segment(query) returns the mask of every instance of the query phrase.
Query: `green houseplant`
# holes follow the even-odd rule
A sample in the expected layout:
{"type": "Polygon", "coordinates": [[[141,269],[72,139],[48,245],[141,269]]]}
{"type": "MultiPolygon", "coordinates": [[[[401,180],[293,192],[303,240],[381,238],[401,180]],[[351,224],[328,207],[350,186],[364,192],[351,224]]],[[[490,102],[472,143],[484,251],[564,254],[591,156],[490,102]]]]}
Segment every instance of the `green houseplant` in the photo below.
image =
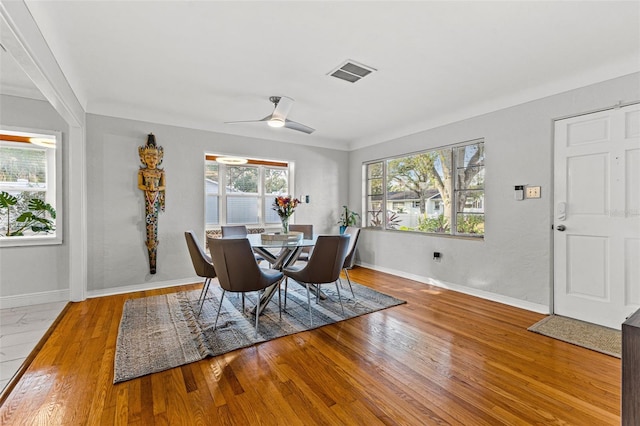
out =
{"type": "Polygon", "coordinates": [[[27,203],[26,210],[16,212],[19,202],[19,198],[3,191],[0,194],[0,218],[6,216],[6,228],[3,236],[24,236],[25,230],[30,230],[34,233],[48,233],[55,230],[55,225],[56,211],[51,205],[37,198],[30,199],[27,203]]]}
{"type": "Polygon", "coordinates": [[[347,226],[355,226],[360,215],[354,211],[350,210],[347,205],[343,205],[341,214],[338,222],[337,222],[340,227],[340,233],[343,233],[347,226]]]}

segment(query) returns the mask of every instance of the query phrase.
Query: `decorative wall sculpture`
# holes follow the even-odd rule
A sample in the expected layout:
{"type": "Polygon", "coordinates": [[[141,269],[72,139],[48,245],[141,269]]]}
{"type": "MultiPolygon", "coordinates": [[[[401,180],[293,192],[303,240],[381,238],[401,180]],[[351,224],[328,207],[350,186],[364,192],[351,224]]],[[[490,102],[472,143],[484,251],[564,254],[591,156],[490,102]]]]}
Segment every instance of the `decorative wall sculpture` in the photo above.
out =
{"type": "Polygon", "coordinates": [[[160,210],[164,211],[165,207],[165,175],[164,170],[158,167],[162,162],[164,153],[163,148],[156,145],[155,137],[151,132],[148,136],[147,145],[138,147],[139,157],[143,165],[138,172],[138,188],[144,191],[145,201],[146,243],[148,252],[150,271],[151,275],[156,273],[157,247],[159,243],[158,238],[158,215],[160,210]]]}

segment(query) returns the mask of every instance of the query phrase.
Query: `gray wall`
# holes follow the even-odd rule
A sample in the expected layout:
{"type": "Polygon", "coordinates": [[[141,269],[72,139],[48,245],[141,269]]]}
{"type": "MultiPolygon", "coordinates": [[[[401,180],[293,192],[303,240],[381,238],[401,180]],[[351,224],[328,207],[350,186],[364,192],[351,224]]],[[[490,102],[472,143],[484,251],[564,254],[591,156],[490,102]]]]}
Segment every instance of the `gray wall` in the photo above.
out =
{"type": "Polygon", "coordinates": [[[627,102],[640,100],[640,73],[553,96],[351,152],[349,167],[351,171],[349,197],[351,206],[361,206],[363,201],[361,172],[363,162],[484,137],[486,153],[485,191],[486,233],[484,240],[473,240],[388,231],[363,230],[359,243],[359,263],[425,282],[430,282],[474,294],[484,295],[490,291],[492,298],[539,310],[550,305],[552,289],[552,243],[553,181],[553,120],[611,106],[620,101],[627,102]],[[514,185],[538,185],[542,186],[542,198],[520,201],[514,200],[514,185]],[[433,251],[443,252],[443,259],[439,262],[433,261],[433,251]]]}
{"type": "MultiPolygon", "coordinates": [[[[486,145],[486,238],[481,241],[365,229],[361,234],[358,263],[377,269],[534,309],[549,308],[552,282],[552,132],[554,119],[640,99],[640,73],[624,77],[437,128],[349,153],[95,115],[87,115],[88,266],[88,296],[94,296],[116,292],[178,284],[194,278],[182,233],[191,228],[199,235],[204,234],[203,155],[207,152],[293,161],[295,165],[295,195],[310,194],[312,204],[300,206],[295,216],[298,223],[313,223],[318,232],[334,232],[340,206],[347,201],[352,208],[360,208],[363,198],[361,176],[362,162],[483,137],[486,145]],[[144,208],[142,194],[135,183],[139,164],[137,147],[144,144],[151,131],[165,151],[164,167],[167,178],[167,205],[159,220],[158,274],[149,275],[143,222],[144,208]],[[519,184],[542,185],[542,199],[515,202],[512,187],[519,184]],[[439,264],[432,260],[432,251],[441,251],[444,256],[439,264]]],[[[68,293],[69,251],[64,240],[61,246],[2,248],[0,252],[0,296],[4,305],[8,299],[39,300],[38,295],[55,301],[68,293]],[[33,259],[38,259],[38,268],[33,268],[33,259]]],[[[46,102],[3,96],[0,100],[2,125],[63,131],[63,151],[66,145],[66,124],[46,102]]],[[[68,177],[68,168],[63,160],[63,180],[68,177]]]]}
{"type": "Polygon", "coordinates": [[[313,223],[319,233],[337,232],[336,222],[339,214],[339,207],[347,201],[348,153],[340,151],[296,145],[123,119],[87,114],[88,260],[88,296],[138,288],[171,285],[187,281],[194,276],[184,237],[184,231],[192,229],[199,235],[204,235],[204,156],[206,152],[295,162],[295,195],[310,194],[311,203],[299,206],[294,216],[296,223],[313,223]],[[148,133],[155,133],[157,144],[164,148],[163,166],[166,176],[166,211],[159,215],[159,239],[157,273],[150,276],[145,242],[143,193],[137,188],[137,174],[140,164],[137,147],[145,144],[148,133]]]}
{"type": "Polygon", "coordinates": [[[56,208],[63,219],[63,245],[54,245],[23,247],[0,247],[0,295],[2,302],[1,307],[18,306],[30,303],[67,300],[69,296],[69,248],[64,235],[64,229],[69,228],[64,212],[68,209],[67,184],[64,178],[69,174],[65,156],[68,143],[68,127],[66,123],[48,102],[12,96],[0,95],[0,126],[19,128],[47,130],[56,130],[62,132],[63,137],[61,150],[63,173],[62,192],[63,190],[63,205],[56,208]]]}

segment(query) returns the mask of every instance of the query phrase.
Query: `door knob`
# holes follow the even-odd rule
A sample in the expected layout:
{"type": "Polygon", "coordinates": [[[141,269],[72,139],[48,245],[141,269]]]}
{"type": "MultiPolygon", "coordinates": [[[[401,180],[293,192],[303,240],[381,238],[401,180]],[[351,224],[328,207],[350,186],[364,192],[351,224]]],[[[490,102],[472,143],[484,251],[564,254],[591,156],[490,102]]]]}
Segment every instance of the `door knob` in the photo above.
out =
{"type": "Polygon", "coordinates": [[[559,225],[555,228],[559,231],[562,232],[566,230],[566,227],[563,225],[559,225]]]}

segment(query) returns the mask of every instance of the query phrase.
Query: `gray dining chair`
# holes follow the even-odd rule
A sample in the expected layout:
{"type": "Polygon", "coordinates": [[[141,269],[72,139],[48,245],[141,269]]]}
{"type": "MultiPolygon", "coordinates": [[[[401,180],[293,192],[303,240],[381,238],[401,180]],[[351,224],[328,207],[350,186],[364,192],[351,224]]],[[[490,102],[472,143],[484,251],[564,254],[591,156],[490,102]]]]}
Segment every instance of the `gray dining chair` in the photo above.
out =
{"type": "MultiPolygon", "coordinates": [[[[351,281],[349,275],[348,270],[353,268],[355,262],[355,258],[356,250],[360,232],[360,228],[349,226],[345,228],[344,234],[350,235],[348,248],[347,253],[342,269],[344,272],[346,277],[353,297],[355,298],[351,281]]],[[[341,279],[340,281],[341,285],[342,283],[341,279]]]]}
{"type": "Polygon", "coordinates": [[[186,242],[194,269],[197,275],[204,278],[203,287],[198,300],[200,305],[199,314],[200,314],[211,280],[216,277],[216,272],[211,259],[204,251],[192,229],[185,232],[186,242]]]}
{"type": "Polygon", "coordinates": [[[310,322],[313,326],[310,295],[310,285],[316,285],[316,303],[319,303],[320,284],[335,283],[337,292],[343,315],[344,315],[344,308],[342,303],[338,281],[339,276],[346,257],[349,241],[349,235],[344,234],[342,235],[322,235],[318,236],[313,253],[306,264],[302,265],[291,266],[283,269],[283,272],[286,278],[285,283],[285,309],[288,284],[288,278],[292,278],[299,283],[306,285],[310,322]]]}
{"type": "MultiPolygon", "coordinates": [[[[290,224],[290,231],[301,232],[303,233],[303,239],[313,239],[313,224],[290,224]]],[[[314,247],[304,247],[301,252],[297,259],[301,261],[308,261],[314,247]]]]}
{"type": "MultiPolygon", "coordinates": [[[[247,226],[243,225],[222,225],[221,228],[221,234],[222,238],[237,237],[246,237],[248,234],[247,226]]],[[[265,260],[264,257],[254,252],[254,256],[255,260],[259,263],[265,260]]]]}
{"type": "Polygon", "coordinates": [[[262,268],[255,262],[252,249],[249,240],[245,238],[233,238],[227,239],[207,238],[212,259],[222,291],[222,293],[214,326],[215,331],[225,293],[228,292],[242,293],[257,292],[255,315],[255,334],[257,338],[260,312],[259,307],[261,291],[273,285],[278,285],[279,304],[279,312],[281,318],[281,305],[280,284],[284,276],[282,272],[277,270],[262,268]]]}
{"type": "Polygon", "coordinates": [[[242,237],[248,235],[248,231],[246,225],[222,225],[221,228],[221,234],[223,238],[227,237],[236,236],[242,237]]]}

